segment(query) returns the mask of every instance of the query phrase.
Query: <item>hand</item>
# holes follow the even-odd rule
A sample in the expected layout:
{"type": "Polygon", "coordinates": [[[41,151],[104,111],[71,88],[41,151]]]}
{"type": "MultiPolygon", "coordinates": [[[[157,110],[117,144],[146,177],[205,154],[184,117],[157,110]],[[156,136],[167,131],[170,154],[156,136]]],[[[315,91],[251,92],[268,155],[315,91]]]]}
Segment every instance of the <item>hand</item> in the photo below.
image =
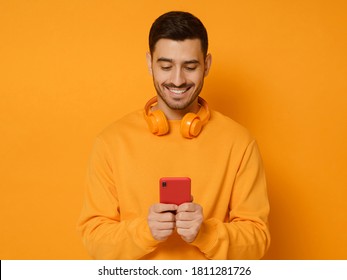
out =
{"type": "Polygon", "coordinates": [[[194,203],[185,203],[178,206],[176,214],[176,224],[177,232],[181,237],[185,241],[189,243],[194,241],[200,229],[201,225],[203,221],[203,211],[202,207],[198,204],[194,203]]]}
{"type": "Polygon", "coordinates": [[[152,234],[153,238],[159,241],[163,241],[167,239],[173,232],[175,228],[175,212],[173,212],[177,210],[177,205],[171,204],[167,204],[157,203],[159,204],[154,204],[149,208],[148,219],[148,225],[152,234]]]}

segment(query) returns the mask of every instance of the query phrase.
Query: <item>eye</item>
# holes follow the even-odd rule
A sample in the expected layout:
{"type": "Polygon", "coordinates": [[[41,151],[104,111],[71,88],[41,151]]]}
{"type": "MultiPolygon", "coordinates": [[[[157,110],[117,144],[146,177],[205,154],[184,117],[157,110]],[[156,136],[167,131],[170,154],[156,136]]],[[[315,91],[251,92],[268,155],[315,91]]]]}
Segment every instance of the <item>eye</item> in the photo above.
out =
{"type": "Polygon", "coordinates": [[[161,66],[161,68],[163,71],[167,71],[171,70],[172,67],[170,66],[161,66]]]}
{"type": "Polygon", "coordinates": [[[198,67],[198,64],[196,63],[187,63],[184,65],[184,69],[189,72],[195,71],[198,67]]]}
{"type": "Polygon", "coordinates": [[[184,68],[188,71],[192,71],[196,70],[197,67],[186,67],[184,68]]]}
{"type": "Polygon", "coordinates": [[[164,71],[168,71],[172,69],[172,64],[170,63],[160,63],[159,65],[160,69],[164,71]]]}

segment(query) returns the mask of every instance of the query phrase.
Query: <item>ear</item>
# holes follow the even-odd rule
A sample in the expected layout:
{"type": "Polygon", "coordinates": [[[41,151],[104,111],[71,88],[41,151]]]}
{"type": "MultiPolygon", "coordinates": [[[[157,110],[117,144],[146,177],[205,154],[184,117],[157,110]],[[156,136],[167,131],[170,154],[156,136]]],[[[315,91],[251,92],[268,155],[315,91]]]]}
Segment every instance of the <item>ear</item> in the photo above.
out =
{"type": "Polygon", "coordinates": [[[152,65],[152,58],[150,53],[148,52],[146,52],[146,58],[148,70],[151,76],[152,74],[153,76],[152,65]]]}
{"type": "Polygon", "coordinates": [[[208,74],[211,67],[212,61],[212,56],[211,54],[207,54],[206,58],[205,59],[205,63],[204,76],[206,77],[208,74]]]}

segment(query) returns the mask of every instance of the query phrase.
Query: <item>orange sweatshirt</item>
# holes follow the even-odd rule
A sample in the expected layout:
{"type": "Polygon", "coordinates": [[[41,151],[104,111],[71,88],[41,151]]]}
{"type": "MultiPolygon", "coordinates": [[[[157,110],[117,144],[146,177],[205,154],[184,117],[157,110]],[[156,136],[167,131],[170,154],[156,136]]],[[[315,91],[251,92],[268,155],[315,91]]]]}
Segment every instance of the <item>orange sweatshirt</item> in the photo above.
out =
{"type": "Polygon", "coordinates": [[[259,259],[264,255],[271,241],[267,225],[269,209],[265,178],[260,155],[256,143],[245,129],[227,117],[215,111],[211,111],[211,118],[197,138],[187,139],[182,137],[179,130],[180,121],[170,121],[170,133],[164,136],[156,136],[150,133],[142,110],[128,115],[111,125],[98,136],[92,152],[88,173],[84,206],[78,224],[84,243],[90,255],[96,259],[259,259]],[[166,241],[159,242],[153,238],[147,223],[148,210],[151,205],[159,202],[159,177],[191,177],[194,202],[203,206],[204,220],[196,239],[191,243],[184,242],[177,233],[173,233],[166,241]]]}

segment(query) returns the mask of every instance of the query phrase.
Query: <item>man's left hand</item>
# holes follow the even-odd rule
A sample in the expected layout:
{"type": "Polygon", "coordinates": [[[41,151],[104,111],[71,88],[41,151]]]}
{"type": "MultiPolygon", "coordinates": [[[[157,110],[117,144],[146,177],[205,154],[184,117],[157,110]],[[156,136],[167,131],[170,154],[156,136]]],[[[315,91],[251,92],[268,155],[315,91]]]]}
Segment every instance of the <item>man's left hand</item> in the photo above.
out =
{"type": "Polygon", "coordinates": [[[194,241],[196,237],[199,232],[201,225],[203,221],[203,211],[202,207],[198,204],[190,202],[192,203],[186,203],[179,205],[176,214],[176,224],[177,232],[181,237],[185,241],[189,243],[194,241]]]}

